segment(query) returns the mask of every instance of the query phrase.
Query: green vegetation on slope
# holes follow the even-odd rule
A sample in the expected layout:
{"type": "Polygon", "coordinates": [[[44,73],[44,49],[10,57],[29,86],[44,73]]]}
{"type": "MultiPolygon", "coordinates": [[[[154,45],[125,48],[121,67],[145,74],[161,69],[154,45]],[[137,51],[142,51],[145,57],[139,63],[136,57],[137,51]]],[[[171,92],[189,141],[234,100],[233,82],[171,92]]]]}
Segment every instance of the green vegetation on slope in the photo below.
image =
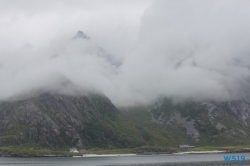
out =
{"type": "Polygon", "coordinates": [[[249,131],[244,125],[232,120],[235,116],[228,108],[226,104],[221,104],[216,113],[216,116],[202,104],[196,102],[188,101],[181,104],[174,104],[170,99],[165,99],[160,103],[147,107],[137,107],[122,109],[119,112],[106,97],[96,95],[77,97],[58,95],[44,94],[41,96],[22,101],[5,103],[0,104],[0,116],[1,124],[0,129],[1,133],[0,138],[0,148],[21,149],[27,149],[33,153],[45,148],[54,151],[66,152],[72,147],[88,149],[98,149],[101,151],[119,152],[121,148],[125,151],[140,153],[139,152],[157,151],[162,152],[177,148],[178,145],[187,144],[198,146],[211,146],[218,147],[230,145],[231,146],[249,144],[248,136],[249,131]],[[193,130],[198,131],[199,135],[197,140],[190,134],[188,134],[187,123],[189,126],[192,122],[193,130]],[[223,126],[220,130],[215,127],[219,123],[223,126]]]}

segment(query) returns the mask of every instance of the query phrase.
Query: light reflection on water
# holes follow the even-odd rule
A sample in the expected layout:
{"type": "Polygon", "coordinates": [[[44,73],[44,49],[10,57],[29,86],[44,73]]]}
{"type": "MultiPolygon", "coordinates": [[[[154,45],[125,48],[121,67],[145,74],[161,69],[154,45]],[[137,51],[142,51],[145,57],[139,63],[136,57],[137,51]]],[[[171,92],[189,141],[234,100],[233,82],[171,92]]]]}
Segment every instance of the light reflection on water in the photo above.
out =
{"type": "Polygon", "coordinates": [[[0,157],[0,166],[14,166],[18,165],[25,166],[25,165],[32,166],[51,166],[49,165],[56,166],[203,166],[220,165],[225,166],[236,165],[240,166],[241,165],[250,165],[250,153],[245,153],[243,154],[209,154],[187,155],[151,155],[147,156],[143,155],[139,156],[121,157],[105,157],[83,158],[68,158],[64,157],[60,158],[53,157],[27,158],[16,158],[0,157]],[[224,155],[245,155],[247,161],[241,162],[234,162],[236,163],[228,162],[224,162],[224,155]]]}

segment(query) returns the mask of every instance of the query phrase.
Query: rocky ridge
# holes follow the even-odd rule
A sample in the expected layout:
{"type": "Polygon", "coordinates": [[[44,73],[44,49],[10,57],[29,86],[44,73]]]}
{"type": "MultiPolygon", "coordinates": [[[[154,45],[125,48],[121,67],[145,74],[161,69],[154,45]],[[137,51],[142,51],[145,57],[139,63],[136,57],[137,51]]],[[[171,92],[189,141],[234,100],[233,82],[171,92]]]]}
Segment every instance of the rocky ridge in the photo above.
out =
{"type": "Polygon", "coordinates": [[[23,144],[27,143],[36,144],[43,146],[58,148],[64,145],[70,146],[83,147],[87,143],[104,140],[112,137],[112,131],[105,125],[104,116],[111,116],[114,114],[118,113],[118,111],[108,98],[99,94],[89,94],[85,96],[78,96],[78,97],[55,94],[47,93],[43,93],[25,100],[2,102],[0,105],[0,130],[1,134],[0,137],[0,144],[4,145],[9,144],[23,144]],[[90,129],[88,125],[91,123],[95,123],[95,121],[99,121],[99,129],[94,133],[90,129]]]}
{"type": "Polygon", "coordinates": [[[196,144],[229,144],[232,142],[240,144],[240,143],[247,142],[250,135],[250,131],[249,127],[250,123],[250,101],[246,100],[233,101],[229,102],[202,102],[188,101],[181,103],[174,104],[171,99],[164,98],[148,110],[152,117],[152,122],[153,122],[163,127],[165,127],[166,131],[171,131],[172,133],[173,128],[182,128],[184,133],[192,139],[191,143],[196,144]]]}

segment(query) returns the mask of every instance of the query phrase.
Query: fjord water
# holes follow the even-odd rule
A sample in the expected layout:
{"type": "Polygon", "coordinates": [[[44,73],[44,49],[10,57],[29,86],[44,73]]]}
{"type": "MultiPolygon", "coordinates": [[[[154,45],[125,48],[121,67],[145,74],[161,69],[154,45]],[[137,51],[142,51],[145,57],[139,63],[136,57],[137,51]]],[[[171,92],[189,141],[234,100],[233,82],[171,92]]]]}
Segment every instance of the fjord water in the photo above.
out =
{"type": "Polygon", "coordinates": [[[27,158],[22,158],[0,157],[0,165],[3,166],[25,165],[32,166],[51,166],[49,165],[56,166],[134,166],[132,165],[139,166],[165,166],[169,165],[173,166],[177,166],[182,165],[180,166],[188,165],[186,166],[197,165],[205,166],[214,165],[250,165],[250,153],[238,154],[196,154],[174,155],[142,155],[122,157],[92,157],[87,158],[83,157],[74,157],[70,158],[64,157],[49,157],[27,158]],[[233,155],[238,156],[244,155],[246,159],[244,162],[224,162],[224,155],[233,155]]]}

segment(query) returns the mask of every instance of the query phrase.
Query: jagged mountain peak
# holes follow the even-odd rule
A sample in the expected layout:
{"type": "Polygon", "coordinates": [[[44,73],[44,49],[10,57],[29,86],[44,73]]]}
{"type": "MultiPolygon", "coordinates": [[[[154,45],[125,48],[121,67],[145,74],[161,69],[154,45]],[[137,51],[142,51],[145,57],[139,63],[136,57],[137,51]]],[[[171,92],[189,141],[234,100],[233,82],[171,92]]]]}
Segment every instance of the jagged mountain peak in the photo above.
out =
{"type": "Polygon", "coordinates": [[[78,31],[77,34],[72,38],[75,39],[80,39],[78,38],[88,40],[91,38],[89,37],[82,31],[78,31]]]}

